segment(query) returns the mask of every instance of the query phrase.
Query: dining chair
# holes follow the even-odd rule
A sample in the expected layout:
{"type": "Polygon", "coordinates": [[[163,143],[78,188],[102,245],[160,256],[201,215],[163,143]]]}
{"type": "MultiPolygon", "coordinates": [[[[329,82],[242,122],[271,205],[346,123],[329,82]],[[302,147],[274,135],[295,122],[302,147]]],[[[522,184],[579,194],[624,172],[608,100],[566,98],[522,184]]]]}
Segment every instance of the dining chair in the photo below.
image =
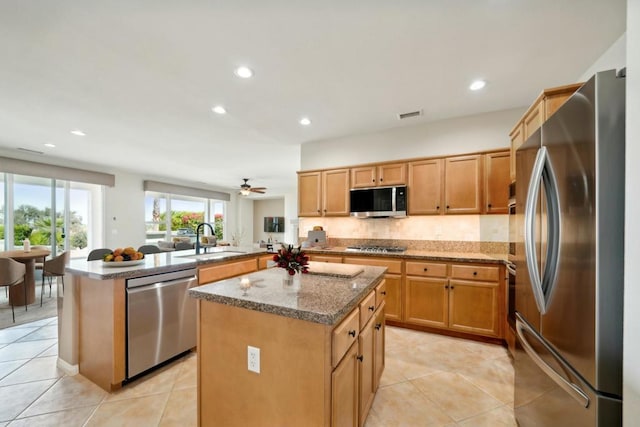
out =
{"type": "Polygon", "coordinates": [[[102,248],[98,249],[91,250],[89,254],[88,253],[87,261],[97,260],[101,260],[105,257],[103,256],[112,253],[112,250],[107,248],[102,248]]]}
{"type": "Polygon", "coordinates": [[[143,245],[138,248],[138,252],[140,252],[146,255],[147,254],[151,254],[160,253],[161,251],[159,247],[155,245],[143,245]]]}
{"type": "MultiPolygon", "coordinates": [[[[24,282],[26,269],[25,264],[21,263],[10,258],[0,258],[0,286],[10,287],[24,282]]],[[[24,290],[25,310],[27,310],[27,287],[25,283],[24,290]]],[[[15,323],[15,314],[13,301],[11,301],[13,323],[15,323]]]]}
{"type": "Polygon", "coordinates": [[[43,298],[45,282],[45,277],[48,277],[49,281],[50,295],[51,298],[51,289],[52,285],[53,277],[62,277],[62,288],[64,293],[64,282],[65,268],[69,261],[69,253],[70,252],[66,251],[51,259],[45,261],[43,268],[42,276],[41,295],[41,307],[43,303],[43,298]]]}

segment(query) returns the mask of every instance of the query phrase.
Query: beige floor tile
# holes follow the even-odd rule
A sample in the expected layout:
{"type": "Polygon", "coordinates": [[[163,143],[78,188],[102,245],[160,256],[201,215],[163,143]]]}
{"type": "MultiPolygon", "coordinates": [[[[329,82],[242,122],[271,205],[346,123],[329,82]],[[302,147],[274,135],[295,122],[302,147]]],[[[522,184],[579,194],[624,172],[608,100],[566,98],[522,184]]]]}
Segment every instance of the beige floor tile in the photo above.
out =
{"type": "Polygon", "coordinates": [[[170,394],[159,424],[162,427],[185,427],[197,425],[197,388],[193,387],[188,389],[173,390],[170,394]]]}
{"type": "Polygon", "coordinates": [[[482,413],[495,408],[502,406],[501,402],[483,391],[467,380],[461,374],[446,372],[441,372],[416,379],[411,381],[424,395],[434,402],[448,415],[456,421],[462,420],[482,413]]]}
{"type": "Polygon", "coordinates": [[[16,419],[9,424],[10,427],[57,427],[64,426],[66,427],[83,426],[86,421],[96,408],[96,406],[89,406],[91,407],[78,408],[44,414],[26,418],[16,419]]]}
{"type": "Polygon", "coordinates": [[[54,338],[45,340],[22,342],[15,342],[0,349],[0,362],[12,360],[27,359],[35,357],[40,353],[49,348],[53,344],[57,342],[54,338]]]}
{"type": "Polygon", "coordinates": [[[166,393],[172,390],[181,366],[181,361],[177,360],[132,382],[122,387],[121,389],[106,396],[105,401],[114,401],[134,398],[162,393],[166,393]]]}
{"type": "Polygon", "coordinates": [[[130,399],[104,402],[100,404],[94,413],[86,423],[86,427],[106,427],[110,426],[117,427],[124,427],[157,426],[159,423],[170,393],[164,393],[130,399]]]}
{"type": "Polygon", "coordinates": [[[1,379],[10,374],[17,369],[22,366],[30,360],[24,359],[22,360],[12,361],[0,362],[0,379],[1,379]]]}
{"type": "Polygon", "coordinates": [[[0,330],[0,344],[8,344],[18,340],[19,339],[30,334],[38,329],[38,327],[24,327],[20,328],[16,327],[14,328],[9,328],[0,330]]]}
{"type": "Polygon", "coordinates": [[[41,357],[58,356],[58,344],[57,342],[44,351],[36,356],[37,357],[41,357]]]}
{"type": "Polygon", "coordinates": [[[463,346],[472,352],[479,357],[486,359],[490,359],[504,357],[508,357],[509,353],[508,349],[501,345],[485,343],[468,340],[463,346]]]}
{"type": "Polygon", "coordinates": [[[18,340],[19,342],[28,341],[40,340],[45,339],[57,339],[58,335],[58,325],[46,325],[41,327],[29,334],[23,337],[18,340]]]}
{"type": "Polygon", "coordinates": [[[180,364],[179,371],[174,383],[173,390],[177,390],[195,387],[197,386],[197,356],[194,352],[184,358],[182,363],[180,364]]]}
{"type": "Polygon", "coordinates": [[[509,356],[504,356],[500,358],[482,360],[476,364],[468,366],[457,371],[468,380],[487,393],[499,400],[504,404],[511,404],[514,399],[514,372],[509,356]]]}
{"type": "Polygon", "coordinates": [[[57,355],[48,357],[36,358],[32,359],[16,370],[2,379],[0,382],[0,386],[24,383],[34,381],[49,379],[56,379],[63,376],[64,372],[57,367],[57,355]]]}
{"type": "Polygon", "coordinates": [[[410,382],[404,382],[379,389],[376,395],[372,406],[373,416],[372,423],[378,422],[378,425],[389,427],[396,426],[439,426],[449,424],[453,421],[450,417],[435,404],[423,394],[410,382]]]}
{"type": "Polygon", "coordinates": [[[68,409],[85,407],[98,405],[108,393],[82,376],[78,374],[74,376],[65,376],[61,378],[45,393],[20,415],[26,417],[68,409]]]}
{"type": "Polygon", "coordinates": [[[380,380],[380,386],[383,387],[390,385],[399,383],[408,380],[404,377],[403,373],[405,369],[405,365],[394,357],[389,357],[389,353],[388,351],[385,360],[385,367],[382,376],[380,380]]]}
{"type": "Polygon", "coordinates": [[[513,408],[506,405],[497,408],[490,411],[465,420],[458,423],[459,426],[468,427],[518,427],[514,415],[513,408]]]}
{"type": "Polygon", "coordinates": [[[9,421],[16,417],[44,393],[54,384],[56,380],[44,380],[21,384],[0,387],[0,402],[4,402],[0,407],[0,421],[9,421]],[[11,401],[11,405],[6,403],[11,401]]]}
{"type": "Polygon", "coordinates": [[[399,373],[402,377],[404,381],[411,379],[416,378],[436,372],[440,369],[440,365],[432,363],[432,358],[428,353],[417,351],[415,347],[399,350],[387,351],[385,365],[389,365],[393,373],[399,373]]]}

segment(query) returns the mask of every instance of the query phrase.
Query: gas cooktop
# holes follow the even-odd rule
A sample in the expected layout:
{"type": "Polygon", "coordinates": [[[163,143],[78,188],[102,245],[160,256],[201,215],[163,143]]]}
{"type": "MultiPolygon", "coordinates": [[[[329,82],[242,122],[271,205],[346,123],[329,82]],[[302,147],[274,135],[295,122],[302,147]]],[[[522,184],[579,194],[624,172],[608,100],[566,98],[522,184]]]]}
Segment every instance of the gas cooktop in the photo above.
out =
{"type": "Polygon", "coordinates": [[[357,252],[378,253],[402,253],[406,251],[406,247],[392,246],[350,246],[346,248],[346,251],[351,252],[357,252]]]}

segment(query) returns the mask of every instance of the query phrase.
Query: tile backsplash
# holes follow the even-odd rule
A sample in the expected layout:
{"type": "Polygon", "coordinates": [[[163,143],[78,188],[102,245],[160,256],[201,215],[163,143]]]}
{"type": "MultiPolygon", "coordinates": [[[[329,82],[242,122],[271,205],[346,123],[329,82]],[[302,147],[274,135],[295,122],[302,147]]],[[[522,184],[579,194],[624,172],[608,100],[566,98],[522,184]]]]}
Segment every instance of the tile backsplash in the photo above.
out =
{"type": "Polygon", "coordinates": [[[478,246],[482,243],[485,248],[501,247],[508,242],[508,215],[451,215],[447,216],[414,216],[403,218],[388,218],[362,219],[347,217],[299,218],[299,237],[302,241],[307,237],[307,232],[315,226],[322,226],[326,232],[328,239],[335,241],[361,240],[384,241],[407,241],[408,246],[418,248],[425,245],[434,251],[439,245],[439,241],[444,251],[454,242],[469,242],[463,246],[473,247],[478,246]],[[422,244],[419,241],[429,241],[422,244]]]}

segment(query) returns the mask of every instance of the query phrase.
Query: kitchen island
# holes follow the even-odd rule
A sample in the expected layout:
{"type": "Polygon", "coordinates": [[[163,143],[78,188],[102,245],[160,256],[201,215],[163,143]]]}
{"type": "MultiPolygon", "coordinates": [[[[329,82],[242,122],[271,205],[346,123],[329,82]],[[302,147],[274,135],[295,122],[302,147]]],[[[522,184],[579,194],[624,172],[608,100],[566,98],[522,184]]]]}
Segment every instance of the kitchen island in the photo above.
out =
{"type": "Polygon", "coordinates": [[[384,365],[384,267],[362,266],[355,277],[305,274],[292,286],[283,284],[284,269],[274,268],[194,288],[188,292],[198,301],[198,425],[246,426],[251,425],[313,426],[345,425],[354,426],[363,424],[374,396],[384,365]]]}
{"type": "MultiPolygon", "coordinates": [[[[58,366],[70,374],[79,373],[109,392],[119,388],[127,378],[127,282],[144,278],[153,278],[168,274],[187,272],[193,276],[195,271],[199,274],[204,269],[218,268],[220,274],[230,276],[259,269],[259,260],[267,256],[264,249],[245,247],[220,247],[203,254],[195,254],[194,250],[177,251],[146,255],[140,264],[132,265],[105,264],[101,261],[72,260],[66,269],[65,286],[64,292],[58,291],[61,296],[58,305],[59,341],[58,346],[58,366]]],[[[196,304],[192,303],[187,310],[195,316],[196,304]]],[[[179,311],[178,306],[171,311],[179,311]]]]}

